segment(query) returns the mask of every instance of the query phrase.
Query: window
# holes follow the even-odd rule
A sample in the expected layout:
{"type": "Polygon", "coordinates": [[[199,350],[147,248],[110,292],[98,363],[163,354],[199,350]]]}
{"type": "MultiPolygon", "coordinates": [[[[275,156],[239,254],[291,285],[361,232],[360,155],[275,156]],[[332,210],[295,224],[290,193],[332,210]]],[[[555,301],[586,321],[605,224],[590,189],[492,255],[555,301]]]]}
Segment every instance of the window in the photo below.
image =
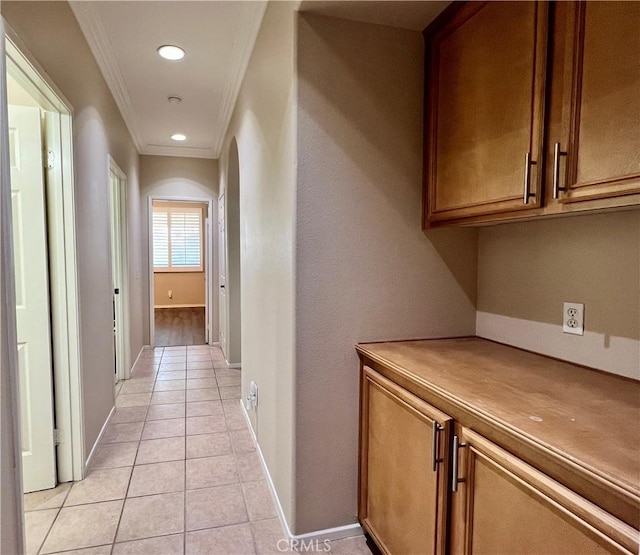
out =
{"type": "Polygon", "coordinates": [[[198,207],[184,207],[153,205],[153,251],[154,271],[169,272],[203,271],[202,254],[202,209],[198,207]]]}

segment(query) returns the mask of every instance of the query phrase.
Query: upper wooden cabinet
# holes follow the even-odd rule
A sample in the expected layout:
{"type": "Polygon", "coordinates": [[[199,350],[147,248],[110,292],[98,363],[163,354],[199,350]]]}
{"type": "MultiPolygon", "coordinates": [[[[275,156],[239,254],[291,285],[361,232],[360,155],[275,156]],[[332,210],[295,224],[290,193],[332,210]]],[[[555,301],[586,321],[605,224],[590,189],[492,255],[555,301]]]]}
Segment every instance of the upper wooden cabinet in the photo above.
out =
{"type": "Polygon", "coordinates": [[[623,195],[640,192],[640,2],[581,2],[567,4],[566,34],[562,113],[562,137],[554,141],[554,163],[557,167],[553,181],[554,197],[566,202],[623,195]],[[561,173],[563,152],[567,152],[565,170],[561,173]]]}
{"type": "Polygon", "coordinates": [[[634,2],[473,2],[452,4],[425,32],[426,52],[425,161],[423,226],[476,223],[640,204],[640,34],[640,3],[634,2]]]}
{"type": "Polygon", "coordinates": [[[428,143],[426,175],[428,186],[428,215],[430,222],[481,214],[534,208],[540,205],[540,172],[531,170],[541,159],[548,18],[548,4],[531,2],[513,3],[490,2],[478,3],[472,2],[453,12],[445,12],[445,17],[427,37],[429,62],[428,143]]]}

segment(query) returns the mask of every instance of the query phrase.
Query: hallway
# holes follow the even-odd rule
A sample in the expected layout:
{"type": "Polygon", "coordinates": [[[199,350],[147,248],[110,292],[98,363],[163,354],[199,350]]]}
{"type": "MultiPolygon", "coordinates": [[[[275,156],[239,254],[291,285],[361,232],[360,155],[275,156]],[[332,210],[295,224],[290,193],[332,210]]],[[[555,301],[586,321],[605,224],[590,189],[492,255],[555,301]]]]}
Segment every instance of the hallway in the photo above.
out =
{"type": "MultiPolygon", "coordinates": [[[[9,66],[55,109],[56,127],[46,124],[45,132],[68,139],[59,153],[43,149],[51,191],[61,193],[46,220],[65,229],[48,240],[51,264],[60,262],[59,277],[49,284],[52,302],[54,390],[64,401],[47,413],[46,440],[61,437],[59,475],[67,481],[87,474],[87,479],[26,496],[23,516],[20,464],[3,468],[0,554],[21,553],[25,519],[28,554],[197,553],[249,554],[287,551],[287,531],[321,537],[363,534],[358,518],[358,382],[354,344],[373,338],[469,335],[475,328],[475,265],[456,263],[453,278],[448,262],[475,259],[478,241],[464,238],[436,243],[419,231],[418,212],[422,191],[422,113],[424,59],[420,31],[445,5],[418,1],[411,9],[397,10],[393,2],[334,3],[317,12],[311,2],[169,2],[1,2],[9,66]],[[154,307],[203,304],[178,298],[175,285],[154,286],[153,202],[179,199],[208,204],[200,245],[208,269],[206,340],[220,341],[231,366],[241,365],[245,391],[240,388],[240,371],[227,368],[220,349],[203,345],[190,331],[154,331],[154,307]],[[123,322],[116,324],[118,376],[125,377],[140,351],[131,379],[113,386],[115,290],[123,322]],[[240,401],[254,381],[261,393],[249,430],[240,401]],[[264,454],[283,510],[275,509],[260,453],[264,454]],[[111,216],[120,206],[122,226],[113,225],[111,216]],[[163,56],[171,45],[179,51],[179,59],[163,56]],[[340,5],[361,19],[343,19],[340,5]],[[398,275],[411,277],[398,289],[398,275]],[[122,172],[112,181],[111,164],[122,172]]],[[[0,436],[4,461],[19,461],[23,440],[15,431],[21,417],[17,394],[21,371],[14,342],[16,292],[10,289],[15,263],[10,220],[2,211],[0,271],[8,288],[0,310],[2,364],[0,436]]],[[[333,553],[369,553],[362,536],[331,542],[333,553]]],[[[10,175],[3,175],[1,206],[12,206],[10,175]]],[[[4,167],[10,174],[10,149],[4,149],[4,167]]]]}
{"type": "MultiPolygon", "coordinates": [[[[144,555],[204,554],[242,555],[286,552],[286,541],[250,433],[240,407],[240,370],[227,368],[220,348],[205,345],[146,349],[137,363],[131,380],[117,384],[116,409],[94,455],[86,480],[25,496],[27,553],[32,555],[70,552],[91,555],[144,555]]],[[[331,542],[332,553],[369,553],[363,537],[331,542]]]]}

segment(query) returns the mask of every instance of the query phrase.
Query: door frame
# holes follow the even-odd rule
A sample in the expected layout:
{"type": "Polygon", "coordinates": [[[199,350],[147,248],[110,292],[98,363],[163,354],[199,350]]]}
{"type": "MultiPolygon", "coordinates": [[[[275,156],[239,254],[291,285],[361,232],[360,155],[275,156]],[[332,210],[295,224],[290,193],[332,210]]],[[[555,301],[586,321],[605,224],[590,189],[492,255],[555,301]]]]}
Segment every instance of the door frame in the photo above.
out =
{"type": "MultiPolygon", "coordinates": [[[[56,153],[52,168],[46,170],[50,296],[55,419],[58,432],[57,458],[58,482],[78,481],[85,477],[85,456],[81,361],[80,353],[81,335],[76,248],[75,207],[74,195],[72,106],[47,75],[13,30],[5,23],[6,53],[6,69],[11,68],[12,75],[45,109],[45,138],[48,148],[56,153]]],[[[9,371],[17,377],[17,366],[9,371]]]]}
{"type": "Polygon", "coordinates": [[[110,225],[116,224],[120,230],[119,241],[120,245],[110,245],[112,261],[114,254],[120,258],[120,300],[121,310],[116,313],[118,332],[116,336],[116,348],[117,380],[129,379],[131,374],[130,337],[129,271],[128,239],[127,200],[127,177],[111,156],[108,156],[109,193],[110,211],[110,225]],[[117,178],[117,207],[112,206],[115,196],[111,179],[112,174],[117,178]],[[115,222],[112,220],[115,215],[115,222]]]}
{"type": "Polygon", "coordinates": [[[148,272],[149,294],[149,339],[151,347],[155,347],[155,317],[153,247],[153,201],[192,202],[207,204],[207,214],[203,219],[203,233],[204,237],[203,248],[205,255],[204,265],[205,269],[205,341],[211,346],[214,312],[212,305],[214,301],[210,292],[211,286],[213,282],[212,277],[213,243],[212,230],[212,225],[206,225],[207,221],[211,221],[213,198],[209,197],[193,197],[158,195],[149,195],[147,206],[148,230],[148,272]]]}
{"type": "Polygon", "coordinates": [[[227,213],[226,209],[227,195],[227,188],[222,186],[217,199],[216,226],[218,245],[218,273],[217,271],[218,287],[217,293],[219,321],[218,332],[218,344],[225,359],[228,362],[228,346],[229,320],[228,275],[227,228],[227,213]],[[221,265],[224,260],[224,276],[225,280],[224,287],[221,283],[221,275],[222,277],[221,265]],[[224,219],[224,223],[220,227],[220,213],[222,212],[224,219]],[[224,288],[224,303],[221,302],[221,292],[224,288]],[[224,237],[220,237],[221,229],[224,231],[224,237]],[[221,339],[223,334],[224,327],[224,345],[221,339]],[[221,203],[224,198],[224,204],[221,211],[221,203]],[[223,312],[223,303],[224,305],[224,315],[223,312]]]}

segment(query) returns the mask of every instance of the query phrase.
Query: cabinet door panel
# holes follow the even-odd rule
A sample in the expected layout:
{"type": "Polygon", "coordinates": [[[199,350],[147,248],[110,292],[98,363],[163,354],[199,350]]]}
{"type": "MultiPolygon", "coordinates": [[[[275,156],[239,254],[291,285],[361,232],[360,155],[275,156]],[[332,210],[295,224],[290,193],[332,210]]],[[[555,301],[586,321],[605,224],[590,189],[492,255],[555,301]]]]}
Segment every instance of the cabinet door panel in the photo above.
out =
{"type": "Polygon", "coordinates": [[[451,20],[426,37],[430,63],[427,85],[429,91],[428,138],[428,152],[426,166],[428,221],[438,221],[476,215],[534,208],[540,206],[542,135],[548,23],[546,3],[524,2],[504,2],[475,3],[471,2],[460,9],[451,20]],[[535,163],[531,168],[531,191],[537,195],[524,204],[525,157],[528,152],[535,163]]]}
{"type": "Polygon", "coordinates": [[[360,478],[360,501],[359,516],[367,531],[372,535],[383,552],[406,555],[444,553],[446,537],[446,481],[447,469],[444,461],[439,462],[433,471],[433,421],[444,428],[436,435],[436,457],[440,459],[447,450],[451,424],[451,419],[370,369],[363,370],[360,478]]]}
{"type": "Polygon", "coordinates": [[[505,451],[470,430],[461,428],[460,437],[465,446],[459,450],[461,465],[457,475],[464,481],[459,484],[459,491],[452,497],[453,509],[452,525],[457,534],[453,544],[455,553],[491,553],[563,555],[575,554],[580,555],[606,553],[628,553],[633,547],[637,534],[633,529],[505,451]]]}
{"type": "Polygon", "coordinates": [[[564,185],[567,190],[560,195],[560,201],[568,202],[638,193],[640,189],[640,31],[640,2],[576,2],[570,4],[569,27],[572,31],[567,38],[566,54],[568,61],[565,74],[563,119],[566,133],[569,137],[568,160],[564,185]]]}

